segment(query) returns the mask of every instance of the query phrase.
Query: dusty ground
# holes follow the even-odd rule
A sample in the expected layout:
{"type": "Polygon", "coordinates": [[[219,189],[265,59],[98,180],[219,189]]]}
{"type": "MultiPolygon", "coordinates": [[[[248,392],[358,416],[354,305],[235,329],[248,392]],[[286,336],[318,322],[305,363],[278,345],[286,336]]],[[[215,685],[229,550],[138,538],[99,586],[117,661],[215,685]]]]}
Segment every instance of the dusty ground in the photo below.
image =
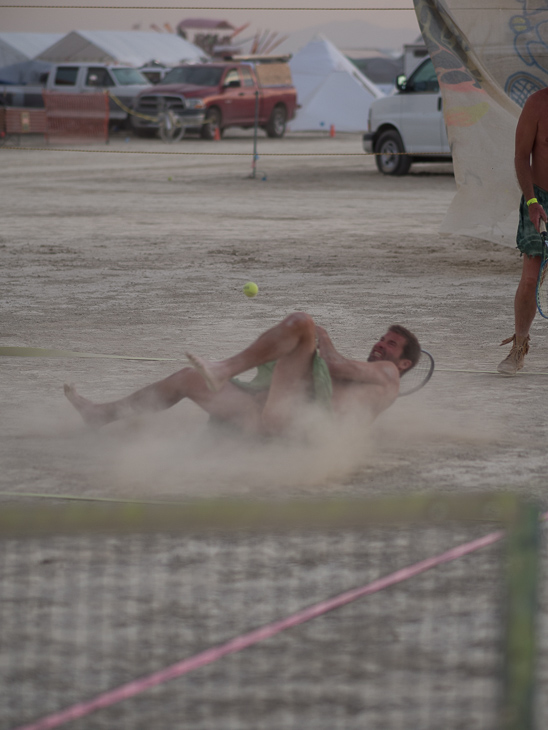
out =
{"type": "MultiPolygon", "coordinates": [[[[516,251],[468,238],[439,235],[438,229],[455,188],[451,165],[418,166],[404,179],[384,178],[361,152],[360,135],[339,135],[335,138],[292,135],[282,141],[259,140],[258,175],[251,179],[252,138],[235,132],[216,144],[187,139],[172,148],[160,142],[118,138],[107,147],[90,147],[81,152],[1,149],[0,199],[2,207],[0,292],[3,310],[0,346],[47,347],[90,353],[176,359],[181,362],[116,359],[0,358],[2,415],[0,427],[0,492],[53,495],[174,498],[197,494],[362,495],[409,492],[470,492],[512,489],[546,503],[546,402],[548,341],[543,320],[535,322],[526,373],[510,380],[488,373],[458,373],[451,370],[492,371],[505,352],[498,343],[512,333],[512,301],[520,264],[516,251]],[[365,359],[373,340],[396,320],[414,329],[439,366],[427,388],[398,402],[367,431],[314,432],[305,444],[252,444],[208,432],[206,418],[193,404],[181,404],[169,412],[113,425],[95,433],[87,430],[63,396],[62,383],[73,382],[92,400],[106,400],[124,395],[181,367],[187,349],[216,359],[232,353],[292,310],[307,310],[331,332],[336,347],[349,356],[365,359]],[[249,300],[240,291],[247,280],[257,281],[261,293],[249,300]]],[[[418,616],[429,606],[436,631],[462,613],[456,600],[438,611],[437,603],[454,594],[435,588],[434,597],[418,604],[418,616]]],[[[68,582],[70,549],[62,557],[47,553],[35,563],[46,593],[55,564],[68,582]]],[[[174,645],[172,662],[215,640],[193,628],[188,635],[199,645],[174,645]]],[[[392,640],[397,686],[408,687],[398,674],[404,656],[415,657],[416,646],[392,640]]],[[[417,633],[408,608],[405,618],[394,615],[396,638],[417,633]]],[[[174,613],[170,605],[159,609],[155,631],[167,631],[174,613]]],[[[172,552],[161,547],[147,555],[171,571],[172,552]]],[[[27,587],[17,579],[8,585],[28,609],[27,587]]],[[[138,632],[138,624],[120,614],[116,603],[114,614],[124,630],[138,632]]],[[[392,570],[412,560],[407,547],[401,544],[392,570]]],[[[467,605],[463,625],[469,627],[484,614],[467,605]]],[[[340,590],[330,577],[317,594],[320,598],[340,590]]],[[[473,568],[467,571],[463,589],[476,593],[473,568]]],[[[169,660],[160,641],[158,661],[149,668],[163,668],[169,660]]],[[[239,614],[238,632],[250,627],[245,608],[239,614]]],[[[63,615],[50,614],[50,628],[65,626],[63,615]]],[[[74,700],[90,696],[90,687],[74,689],[74,700]]],[[[392,600],[386,593],[387,607],[378,610],[382,627],[392,600]]],[[[171,582],[153,595],[161,604],[171,582]]],[[[149,626],[148,604],[142,605],[143,626],[149,626]]],[[[113,687],[112,677],[101,676],[101,688],[113,687]]],[[[224,594],[203,597],[218,600],[225,617],[224,594]]],[[[458,712],[444,727],[459,728],[458,712]]],[[[374,617],[376,603],[359,604],[374,617]]],[[[29,682],[37,673],[29,653],[29,682]]],[[[17,675],[14,683],[25,694],[27,687],[17,675]]],[[[232,627],[213,628],[231,638],[232,627]]],[[[136,664],[122,667],[133,678],[136,664]]],[[[299,593],[299,607],[312,599],[299,593]]],[[[278,607],[278,596],[262,605],[278,607]]],[[[145,575],[137,560],[135,577],[145,575]]],[[[419,641],[427,654],[433,644],[419,641]]],[[[20,614],[7,611],[11,622],[20,614]]]]}
{"type": "Polygon", "coordinates": [[[179,363],[99,359],[2,359],[1,490],[96,495],[260,490],[358,493],[514,489],[544,499],[547,459],[544,396],[548,381],[546,324],[537,318],[525,374],[509,380],[492,374],[446,372],[450,369],[492,370],[507,350],[497,344],[512,332],[512,299],[521,262],[515,250],[468,238],[439,235],[438,228],[455,190],[451,165],[421,165],[401,180],[382,176],[361,152],[360,135],[339,135],[335,138],[293,135],[280,142],[259,138],[257,176],[251,179],[252,138],[236,131],[217,144],[188,139],[172,147],[153,141],[115,139],[109,146],[82,147],[83,152],[1,149],[0,195],[3,223],[0,234],[2,317],[1,344],[60,348],[83,352],[183,359],[187,349],[216,359],[233,352],[291,311],[305,309],[329,329],[338,348],[348,356],[365,357],[374,338],[391,322],[400,321],[417,332],[425,348],[432,352],[439,368],[426,390],[401,400],[378,420],[371,434],[354,434],[350,446],[284,452],[207,444],[201,436],[206,420],[191,403],[180,405],[170,413],[88,433],[61,394],[63,381],[71,381],[94,400],[117,398],[180,367],[179,363]],[[248,300],[240,291],[247,279],[258,282],[260,295],[248,300]]]}

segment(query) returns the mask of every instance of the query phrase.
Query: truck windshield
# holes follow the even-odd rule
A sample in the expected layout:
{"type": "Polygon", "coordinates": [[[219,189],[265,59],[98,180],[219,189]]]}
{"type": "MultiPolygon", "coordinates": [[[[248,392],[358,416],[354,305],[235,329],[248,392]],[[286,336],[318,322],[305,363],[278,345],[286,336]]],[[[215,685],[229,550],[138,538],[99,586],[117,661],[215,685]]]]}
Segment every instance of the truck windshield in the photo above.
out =
{"type": "Polygon", "coordinates": [[[112,68],[111,70],[119,84],[123,86],[128,85],[145,85],[149,87],[150,83],[137,69],[131,68],[112,68]]]}
{"type": "Polygon", "coordinates": [[[163,79],[162,84],[174,84],[176,83],[210,87],[217,86],[220,82],[223,70],[223,68],[202,66],[194,66],[191,65],[174,68],[163,79]]]}

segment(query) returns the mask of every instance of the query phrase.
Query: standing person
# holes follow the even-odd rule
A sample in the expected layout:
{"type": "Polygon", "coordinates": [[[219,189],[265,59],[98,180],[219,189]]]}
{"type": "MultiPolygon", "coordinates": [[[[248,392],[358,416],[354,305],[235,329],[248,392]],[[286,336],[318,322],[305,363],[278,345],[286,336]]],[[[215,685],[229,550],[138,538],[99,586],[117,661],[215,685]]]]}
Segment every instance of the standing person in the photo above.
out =
{"type": "Polygon", "coordinates": [[[525,355],[529,352],[529,331],[536,313],[536,284],[542,259],[543,243],[539,232],[540,220],[547,221],[548,199],[548,87],[534,93],[526,101],[517,124],[515,142],[515,170],[522,193],[516,243],[523,256],[523,264],[521,276],[514,300],[515,331],[513,336],[503,341],[501,345],[513,343],[509,355],[498,365],[498,372],[508,375],[515,375],[517,371],[523,368],[525,355]]]}
{"type": "Polygon", "coordinates": [[[338,353],[326,332],[305,312],[296,312],[265,332],[251,345],[239,353],[222,361],[208,361],[193,355],[186,355],[193,365],[119,400],[96,404],[78,394],[73,385],[65,385],[66,396],[88,425],[101,426],[134,414],[163,410],[171,407],[184,398],[189,398],[215,419],[235,425],[247,434],[274,435],[284,433],[292,424],[304,404],[315,401],[339,416],[358,414],[374,418],[393,403],[398,395],[400,377],[418,362],[421,352],[417,337],[400,325],[393,325],[372,348],[367,362],[351,360],[338,353]],[[258,368],[257,378],[247,383],[238,381],[235,376],[254,368],[258,368]]]}

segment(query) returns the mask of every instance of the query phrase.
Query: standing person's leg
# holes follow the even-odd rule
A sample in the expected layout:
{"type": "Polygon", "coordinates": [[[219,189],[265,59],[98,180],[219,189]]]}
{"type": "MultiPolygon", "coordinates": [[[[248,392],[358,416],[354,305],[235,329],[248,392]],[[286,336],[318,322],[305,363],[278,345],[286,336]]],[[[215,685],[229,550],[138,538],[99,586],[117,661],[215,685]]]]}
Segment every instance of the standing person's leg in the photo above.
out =
{"type": "Polygon", "coordinates": [[[513,336],[503,341],[502,345],[512,342],[512,348],[509,354],[498,366],[498,371],[504,374],[514,375],[519,370],[523,368],[524,359],[529,350],[529,332],[536,313],[536,287],[540,266],[542,260],[540,256],[531,256],[524,254],[521,278],[516,293],[514,302],[515,324],[515,332],[513,336]]]}

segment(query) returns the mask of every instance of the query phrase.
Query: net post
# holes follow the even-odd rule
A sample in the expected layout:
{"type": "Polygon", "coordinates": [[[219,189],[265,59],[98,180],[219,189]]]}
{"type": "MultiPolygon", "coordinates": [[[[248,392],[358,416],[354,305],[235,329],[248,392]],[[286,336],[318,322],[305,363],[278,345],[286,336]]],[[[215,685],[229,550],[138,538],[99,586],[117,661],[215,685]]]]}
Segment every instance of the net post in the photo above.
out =
{"type": "Polygon", "coordinates": [[[501,685],[502,695],[500,699],[500,730],[535,730],[535,672],[537,640],[536,635],[536,619],[538,604],[538,589],[540,562],[540,512],[534,504],[518,503],[515,521],[509,528],[506,546],[506,584],[505,627],[503,653],[503,676],[501,685]]]}

